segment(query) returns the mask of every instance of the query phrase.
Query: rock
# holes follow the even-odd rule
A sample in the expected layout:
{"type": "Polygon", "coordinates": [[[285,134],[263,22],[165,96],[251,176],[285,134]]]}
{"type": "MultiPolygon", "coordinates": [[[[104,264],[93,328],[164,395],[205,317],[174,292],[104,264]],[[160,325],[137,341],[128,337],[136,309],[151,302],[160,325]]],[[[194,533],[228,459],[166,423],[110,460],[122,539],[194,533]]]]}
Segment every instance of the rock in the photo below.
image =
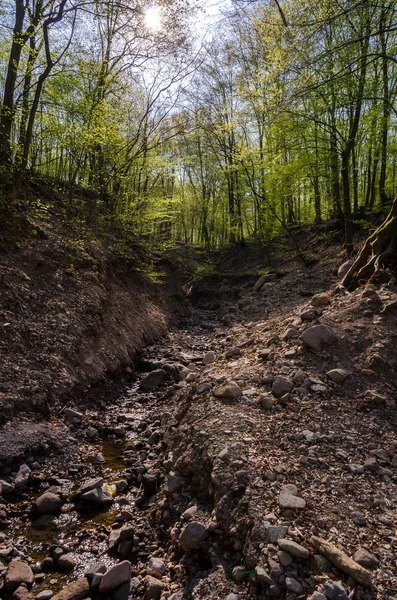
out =
{"type": "Polygon", "coordinates": [[[255,566],[254,579],[263,585],[266,584],[271,586],[274,582],[270,576],[265,569],[259,566],[257,566],[256,568],[255,566]]]}
{"type": "MultiPolygon", "coordinates": [[[[236,594],[233,593],[229,594],[226,598],[226,600],[239,600],[239,598],[236,594]]],[[[171,600],[170,598],[169,600],[171,600]]]]}
{"type": "Polygon", "coordinates": [[[91,579],[91,584],[90,586],[91,590],[97,590],[99,587],[104,575],[104,573],[94,573],[91,579]]]}
{"type": "Polygon", "coordinates": [[[337,274],[338,274],[338,277],[343,278],[347,273],[350,269],[354,262],[353,260],[349,260],[345,262],[339,267],[337,274]]]}
{"type": "Polygon", "coordinates": [[[293,541],[281,538],[277,542],[280,549],[286,552],[295,558],[308,559],[310,554],[308,550],[304,547],[293,541]]]}
{"type": "Polygon", "coordinates": [[[322,307],[326,306],[330,304],[330,301],[329,297],[325,294],[317,294],[312,297],[312,298],[310,302],[311,305],[316,308],[322,307]]]}
{"type": "Polygon", "coordinates": [[[58,519],[53,515],[41,515],[37,520],[32,523],[32,527],[37,530],[45,530],[49,529],[52,530],[56,530],[58,527],[58,519]]]}
{"type": "Polygon", "coordinates": [[[312,569],[317,573],[326,573],[330,571],[331,567],[331,565],[329,561],[323,556],[319,554],[316,554],[311,556],[311,561],[310,559],[312,569]]]}
{"type": "Polygon", "coordinates": [[[50,590],[43,590],[36,596],[36,600],[50,600],[53,596],[54,595],[52,591],[50,590]]]}
{"type": "MultiPolygon", "coordinates": [[[[182,592],[178,592],[173,594],[167,599],[170,600],[183,600],[184,593],[182,592]]],[[[237,600],[238,600],[237,596],[236,599],[237,600]]]]}
{"type": "Polygon", "coordinates": [[[32,570],[28,564],[22,561],[18,560],[12,560],[8,565],[7,572],[5,578],[5,588],[10,591],[14,591],[22,584],[24,584],[30,588],[34,581],[34,575],[32,570]]]}
{"type": "Polygon", "coordinates": [[[1,494],[3,495],[7,495],[11,493],[15,490],[15,486],[14,485],[3,480],[0,480],[0,486],[2,491],[1,494]]]}
{"type": "Polygon", "coordinates": [[[102,488],[104,482],[103,478],[92,478],[94,479],[90,479],[83,482],[79,490],[76,495],[77,497],[82,495],[94,489],[102,488]]]}
{"type": "Polygon", "coordinates": [[[305,346],[317,352],[321,352],[324,348],[335,342],[337,338],[336,334],[332,328],[326,325],[320,324],[318,325],[314,325],[305,330],[302,334],[301,338],[304,345],[305,346]]]}
{"type": "Polygon", "coordinates": [[[92,440],[99,437],[99,433],[97,429],[93,427],[88,427],[85,433],[86,433],[87,437],[92,440]]]}
{"type": "Polygon", "coordinates": [[[275,543],[278,539],[283,538],[284,538],[288,531],[288,526],[269,526],[268,525],[267,530],[268,539],[270,543],[275,543]]]}
{"type": "Polygon", "coordinates": [[[122,562],[115,565],[108,570],[104,575],[101,581],[99,588],[99,594],[106,595],[112,592],[127,582],[129,584],[131,577],[131,563],[126,560],[122,562]]]}
{"type": "Polygon", "coordinates": [[[366,526],[367,520],[366,522],[366,517],[361,513],[357,512],[353,512],[351,516],[352,519],[355,524],[361,527],[362,527],[366,526]]]}
{"type": "Polygon", "coordinates": [[[269,273],[262,275],[257,281],[254,286],[253,291],[255,292],[260,291],[264,284],[272,282],[276,280],[276,274],[274,273],[269,273]]]}
{"type": "Polygon", "coordinates": [[[322,593],[316,591],[307,599],[310,600],[327,600],[327,597],[322,593]]]}
{"type": "Polygon", "coordinates": [[[88,580],[84,577],[70,583],[65,586],[60,592],[53,596],[53,600],[81,600],[87,597],[90,590],[88,580]]]}
{"type": "Polygon", "coordinates": [[[331,380],[336,383],[342,383],[352,374],[342,369],[332,369],[326,373],[327,377],[331,380]]]}
{"type": "Polygon", "coordinates": [[[105,563],[99,562],[95,563],[92,563],[85,573],[86,577],[91,579],[95,573],[100,573],[104,574],[105,573],[107,569],[105,563]]]}
{"type": "Polygon", "coordinates": [[[62,570],[68,571],[72,570],[76,566],[76,562],[71,554],[64,554],[58,558],[57,563],[57,567],[62,570]]]}
{"type": "Polygon", "coordinates": [[[95,457],[95,462],[98,464],[102,464],[106,462],[106,459],[105,459],[103,454],[101,453],[97,453],[95,457]]]}
{"type": "Polygon", "coordinates": [[[14,592],[12,596],[12,600],[34,600],[34,595],[24,586],[19,586],[14,592]]]}
{"type": "Polygon", "coordinates": [[[215,354],[213,351],[209,351],[204,357],[202,363],[203,361],[203,365],[207,365],[210,364],[215,361],[215,354]]]}
{"type": "Polygon", "coordinates": [[[198,506],[194,505],[185,510],[181,515],[183,520],[188,521],[192,519],[194,517],[198,510],[198,506]]]}
{"type": "Polygon", "coordinates": [[[31,473],[31,469],[26,464],[22,464],[19,469],[14,481],[15,488],[19,488],[18,489],[22,488],[26,486],[29,480],[31,473]]]}
{"type": "Polygon", "coordinates": [[[320,537],[312,536],[310,539],[310,544],[315,548],[333,564],[339,569],[350,576],[356,581],[366,587],[371,588],[372,586],[372,578],[370,573],[334,545],[320,537]]]}
{"type": "Polygon", "coordinates": [[[315,433],[309,430],[304,430],[303,429],[302,434],[307,442],[311,443],[315,443],[318,439],[318,435],[315,433]]]}
{"type": "Polygon", "coordinates": [[[57,516],[60,512],[62,504],[61,498],[56,494],[49,492],[44,492],[34,503],[34,508],[36,512],[40,515],[53,515],[57,516]]]}
{"type": "Polygon", "coordinates": [[[83,494],[81,497],[82,502],[86,503],[90,503],[94,504],[98,506],[105,506],[113,503],[113,498],[111,494],[107,491],[102,488],[96,488],[83,494]]]}
{"type": "Polygon", "coordinates": [[[258,399],[258,403],[262,409],[266,410],[270,410],[272,409],[274,405],[274,401],[273,397],[269,394],[264,393],[260,395],[258,399]]]}
{"type": "Polygon", "coordinates": [[[145,391],[150,391],[156,388],[162,384],[168,379],[168,375],[164,369],[158,369],[151,372],[143,378],[140,384],[141,389],[145,391]]]}
{"type": "Polygon", "coordinates": [[[285,331],[282,336],[282,340],[285,341],[287,341],[298,336],[298,332],[295,326],[289,326],[285,331]]]}
{"type": "Polygon", "coordinates": [[[226,351],[225,356],[226,359],[235,358],[235,357],[239,357],[243,354],[242,353],[240,348],[233,348],[233,349],[226,351]]]}
{"type": "Polygon", "coordinates": [[[234,567],[232,573],[232,579],[238,584],[242,583],[244,580],[248,579],[249,575],[250,572],[243,566],[238,566],[234,567]]]}
{"type": "Polygon", "coordinates": [[[200,384],[199,384],[196,389],[196,392],[200,394],[208,391],[212,389],[212,385],[208,382],[204,382],[200,384]]]}
{"type": "Polygon", "coordinates": [[[305,500],[297,496],[297,490],[296,486],[291,484],[287,484],[282,487],[280,492],[279,501],[280,507],[283,509],[288,509],[301,510],[305,508],[306,504],[305,500]]]}
{"type": "Polygon", "coordinates": [[[293,561],[293,557],[287,552],[283,550],[280,550],[277,554],[278,557],[281,565],[285,567],[289,566],[293,561]]]}
{"type": "Polygon", "coordinates": [[[366,569],[372,570],[379,568],[379,561],[376,556],[372,554],[367,550],[365,548],[359,547],[355,553],[353,557],[354,561],[366,569]]]}
{"type": "Polygon", "coordinates": [[[314,321],[317,316],[317,314],[315,310],[313,309],[307,309],[303,311],[299,315],[303,322],[304,321],[314,321]]]}
{"type": "Polygon", "coordinates": [[[179,537],[179,542],[182,548],[185,552],[196,549],[200,548],[202,541],[207,537],[207,533],[206,528],[202,523],[196,521],[192,521],[185,526],[179,537]]]}
{"type": "Polygon", "coordinates": [[[134,536],[134,529],[131,525],[126,525],[120,529],[112,530],[108,539],[108,545],[110,550],[118,547],[121,542],[125,540],[133,540],[134,536]]]}
{"type": "Polygon", "coordinates": [[[325,595],[328,600],[348,600],[349,596],[347,590],[343,585],[341,581],[326,581],[323,586],[322,591],[325,595]]]}
{"type": "Polygon", "coordinates": [[[147,568],[147,574],[156,577],[162,577],[165,573],[166,571],[166,567],[164,562],[160,559],[156,557],[151,557],[149,560],[147,568]]]}
{"type": "Polygon", "coordinates": [[[167,479],[166,483],[164,487],[164,490],[167,495],[171,495],[176,491],[181,488],[184,482],[183,478],[178,476],[171,472],[167,477],[167,479]]]}
{"type": "Polygon", "coordinates": [[[117,494],[122,493],[123,493],[127,491],[129,486],[127,480],[125,479],[121,479],[116,481],[115,481],[113,485],[115,486],[117,494]]]}
{"type": "Polygon", "coordinates": [[[164,584],[158,579],[152,576],[147,575],[144,580],[145,593],[144,594],[144,600],[159,600],[161,596],[162,592],[164,588],[164,584]]]}
{"type": "Polygon", "coordinates": [[[42,570],[46,572],[47,571],[52,571],[50,570],[54,569],[55,563],[52,557],[45,557],[42,562],[41,565],[42,570]]]}
{"type": "Polygon", "coordinates": [[[258,353],[258,357],[259,359],[264,361],[271,360],[274,358],[274,353],[272,349],[268,348],[257,351],[259,352],[258,353]]]}
{"type": "Polygon", "coordinates": [[[355,474],[363,474],[365,470],[364,467],[364,465],[358,464],[350,464],[349,467],[352,473],[355,474]]]}
{"type": "Polygon", "coordinates": [[[289,378],[282,376],[276,376],[273,381],[272,388],[272,392],[276,397],[281,398],[293,390],[294,384],[289,378]]]}
{"type": "Polygon", "coordinates": [[[84,414],[74,409],[70,408],[66,408],[64,411],[64,415],[66,420],[72,423],[78,423],[82,421],[84,414]]]}
{"type": "Polygon", "coordinates": [[[119,587],[118,589],[114,591],[112,596],[112,600],[128,600],[130,596],[130,582],[127,582],[119,587]]]}
{"type": "Polygon", "coordinates": [[[213,392],[215,397],[229,399],[236,399],[242,397],[242,390],[237,384],[233,383],[227,383],[216,387],[213,392]]]}
{"type": "Polygon", "coordinates": [[[303,588],[301,584],[295,579],[291,577],[286,577],[285,582],[286,587],[288,590],[293,592],[297,594],[301,594],[303,592],[303,588]]]}

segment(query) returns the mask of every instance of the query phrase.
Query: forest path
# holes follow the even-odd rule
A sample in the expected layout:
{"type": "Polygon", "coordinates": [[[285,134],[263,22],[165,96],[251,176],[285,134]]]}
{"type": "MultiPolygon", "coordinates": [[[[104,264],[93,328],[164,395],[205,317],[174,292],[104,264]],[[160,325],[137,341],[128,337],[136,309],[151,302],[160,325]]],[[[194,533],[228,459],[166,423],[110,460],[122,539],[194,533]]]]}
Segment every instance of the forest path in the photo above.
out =
{"type": "MultiPolygon", "coordinates": [[[[135,598],[171,600],[209,598],[216,600],[307,597],[316,590],[327,598],[391,598],[397,589],[394,529],[397,519],[396,377],[390,370],[396,362],[396,290],[366,288],[348,296],[319,295],[307,302],[301,290],[318,291],[319,282],[313,269],[309,286],[296,271],[264,283],[264,290],[239,292],[239,315],[230,282],[209,282],[197,302],[203,307],[211,296],[218,309],[193,308],[189,317],[157,344],[145,349],[137,378],[103,411],[66,409],[61,415],[70,430],[59,453],[30,465],[33,471],[26,476],[22,467],[19,477],[21,496],[11,496],[6,508],[9,527],[2,536],[8,553],[32,564],[36,573],[33,594],[63,588],[63,598],[72,598],[65,584],[78,578],[87,595],[85,572],[95,562],[94,572],[108,569],[106,595],[116,600],[135,598]],[[312,534],[332,541],[356,561],[338,569],[313,547],[312,534]],[[122,559],[132,564],[132,580],[127,586],[123,567],[113,568],[122,559]],[[368,580],[374,581],[375,592],[368,589],[368,580]],[[333,336],[320,337],[330,327],[333,336]],[[49,492],[59,498],[51,505],[49,492]]],[[[88,578],[95,598],[101,574],[88,578]]]]}

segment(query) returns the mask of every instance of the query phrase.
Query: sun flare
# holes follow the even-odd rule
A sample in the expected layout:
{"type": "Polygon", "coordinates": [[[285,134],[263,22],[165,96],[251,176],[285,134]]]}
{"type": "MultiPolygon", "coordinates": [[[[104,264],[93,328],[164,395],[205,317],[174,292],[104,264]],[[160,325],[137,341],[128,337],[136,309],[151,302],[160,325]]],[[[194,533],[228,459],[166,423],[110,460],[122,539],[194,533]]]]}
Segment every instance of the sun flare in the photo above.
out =
{"type": "Polygon", "coordinates": [[[145,23],[147,28],[153,31],[159,30],[162,25],[162,21],[160,12],[159,8],[155,6],[151,6],[146,10],[145,17],[145,23]]]}

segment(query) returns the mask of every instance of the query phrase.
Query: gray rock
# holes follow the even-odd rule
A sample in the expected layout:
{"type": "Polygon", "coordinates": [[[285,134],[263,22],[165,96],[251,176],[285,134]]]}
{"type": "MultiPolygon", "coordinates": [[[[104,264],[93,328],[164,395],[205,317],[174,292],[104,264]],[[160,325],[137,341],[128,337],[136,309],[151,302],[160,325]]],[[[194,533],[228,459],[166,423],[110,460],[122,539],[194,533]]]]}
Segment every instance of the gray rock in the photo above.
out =
{"type": "Polygon", "coordinates": [[[122,493],[127,491],[129,486],[127,480],[125,479],[121,479],[114,482],[114,483],[116,490],[117,493],[122,493]]]}
{"type": "Polygon", "coordinates": [[[359,547],[355,553],[353,557],[354,561],[361,565],[363,567],[370,570],[377,569],[379,566],[379,561],[376,556],[372,554],[367,550],[365,548],[359,547]]]}
{"type": "MultiPolygon", "coordinates": [[[[167,599],[170,600],[183,600],[183,592],[178,592],[173,594],[167,599]]],[[[238,600],[237,596],[236,599],[237,600],[238,600]]]]}
{"type": "Polygon", "coordinates": [[[295,579],[291,577],[286,577],[285,584],[287,589],[292,592],[297,594],[301,594],[303,592],[303,588],[301,584],[295,579]]]}
{"type": "Polygon", "coordinates": [[[78,423],[82,421],[84,414],[74,409],[70,408],[66,408],[64,411],[64,415],[66,420],[72,423],[78,423]]]}
{"type": "Polygon", "coordinates": [[[304,430],[303,429],[302,434],[307,442],[311,443],[315,443],[318,439],[318,435],[315,433],[309,430],[304,430]]]}
{"type": "Polygon", "coordinates": [[[302,546],[291,540],[284,539],[280,538],[277,543],[280,549],[288,553],[295,558],[308,559],[310,555],[309,550],[308,550],[302,546]]]}
{"type": "Polygon", "coordinates": [[[166,567],[164,562],[160,559],[156,557],[151,557],[149,560],[147,567],[147,574],[156,577],[161,577],[165,574],[166,570],[166,567]]]}
{"type": "Polygon", "coordinates": [[[240,348],[233,348],[233,349],[226,351],[225,356],[226,359],[235,358],[235,357],[239,357],[243,354],[242,353],[240,348]]]}
{"type": "Polygon", "coordinates": [[[43,590],[36,596],[36,600],[50,600],[54,594],[53,593],[51,590],[43,590]]]}
{"type": "Polygon", "coordinates": [[[351,516],[352,519],[355,524],[362,527],[366,526],[366,517],[361,513],[357,512],[353,512],[351,516]]]}
{"type": "Polygon", "coordinates": [[[103,578],[104,574],[105,573],[97,572],[96,574],[95,572],[91,578],[91,589],[95,589],[94,590],[98,589],[103,578]]]}
{"type": "Polygon", "coordinates": [[[88,427],[85,433],[89,439],[94,439],[99,437],[99,433],[97,429],[93,427],[88,427]]]}
{"type": "Polygon", "coordinates": [[[159,600],[161,596],[162,592],[164,588],[164,584],[158,579],[149,575],[147,575],[144,580],[145,590],[144,596],[144,600],[159,600]]]}
{"type": "Polygon", "coordinates": [[[203,365],[207,365],[215,361],[215,354],[213,351],[209,351],[204,357],[202,363],[203,361],[203,365]]]}
{"type": "Polygon", "coordinates": [[[68,571],[72,570],[76,566],[76,562],[71,554],[64,554],[58,558],[57,563],[57,567],[62,570],[68,571]]]}
{"type": "Polygon", "coordinates": [[[261,393],[258,399],[258,403],[262,409],[266,410],[270,410],[274,407],[274,401],[273,397],[269,394],[263,393],[261,393]]]}
{"type": "Polygon", "coordinates": [[[103,454],[101,453],[97,453],[95,457],[95,462],[98,464],[102,464],[106,462],[106,460],[103,454]]]}
{"type": "Polygon", "coordinates": [[[178,476],[171,472],[167,477],[167,479],[166,483],[164,487],[164,490],[167,495],[171,495],[180,488],[181,488],[184,482],[183,478],[178,476]]]}
{"type": "Polygon", "coordinates": [[[304,321],[314,321],[317,315],[315,310],[313,309],[306,309],[300,313],[300,318],[304,321]]]}
{"type": "Polygon", "coordinates": [[[107,595],[117,589],[121,586],[126,583],[129,585],[131,577],[131,563],[126,560],[122,562],[115,565],[106,572],[103,577],[99,587],[99,593],[103,595],[107,595]]]}
{"type": "Polygon", "coordinates": [[[301,510],[305,508],[306,504],[305,500],[297,496],[297,488],[292,484],[287,484],[282,487],[280,492],[279,501],[280,506],[282,509],[286,509],[301,510]]]}
{"type": "Polygon", "coordinates": [[[274,358],[274,352],[273,350],[269,348],[264,348],[266,349],[259,350],[258,353],[258,357],[259,359],[264,361],[271,360],[274,358]]]}
{"type": "Polygon", "coordinates": [[[345,587],[343,586],[341,581],[328,581],[323,584],[322,592],[324,593],[328,600],[348,600],[349,596],[347,591],[345,587]]]}
{"type": "Polygon", "coordinates": [[[208,382],[204,382],[200,384],[199,384],[196,389],[196,392],[200,394],[211,390],[212,389],[212,385],[208,382]]]}
{"type": "Polygon", "coordinates": [[[100,506],[104,506],[113,503],[113,498],[110,493],[102,488],[96,488],[85,493],[81,496],[81,500],[86,503],[91,503],[100,506]]]}
{"type": "Polygon", "coordinates": [[[272,392],[276,397],[280,398],[284,396],[288,393],[292,391],[294,387],[294,384],[289,378],[281,376],[276,376],[273,381],[272,388],[272,392]]]}
{"type": "Polygon", "coordinates": [[[192,519],[194,517],[198,510],[198,506],[194,505],[185,510],[181,515],[183,520],[188,521],[192,519]]]}
{"type": "Polygon", "coordinates": [[[364,467],[364,465],[358,464],[350,464],[349,466],[352,473],[355,474],[363,474],[365,470],[364,467]]]}
{"type": "Polygon", "coordinates": [[[92,563],[85,573],[86,578],[92,578],[95,573],[100,573],[104,574],[105,573],[107,569],[105,563],[101,562],[92,563]]]}
{"type": "Polygon", "coordinates": [[[40,516],[45,514],[58,516],[60,512],[62,504],[61,498],[56,494],[49,492],[44,492],[34,503],[34,509],[40,516]]]}
{"type": "Polygon", "coordinates": [[[331,380],[336,383],[343,383],[351,374],[350,372],[346,371],[343,369],[333,369],[327,372],[327,377],[331,380]]]}
{"type": "Polygon", "coordinates": [[[305,330],[302,335],[301,338],[304,345],[305,346],[317,352],[321,352],[324,348],[336,341],[337,337],[335,331],[330,327],[326,325],[320,324],[318,325],[314,325],[305,330]]]}
{"type": "Polygon", "coordinates": [[[188,551],[200,548],[202,541],[207,537],[207,533],[206,528],[202,523],[196,521],[192,521],[185,526],[179,537],[179,542],[183,550],[187,552],[188,551]]]}
{"type": "Polygon", "coordinates": [[[2,495],[6,495],[11,493],[15,490],[15,486],[12,484],[3,480],[0,480],[0,484],[2,491],[2,495]]]}
{"type": "Polygon", "coordinates": [[[126,525],[119,529],[112,530],[110,534],[108,539],[108,543],[109,549],[113,549],[118,547],[121,542],[125,540],[133,540],[134,536],[134,529],[131,525],[126,525]]]}
{"type": "Polygon", "coordinates": [[[26,464],[22,464],[19,469],[14,481],[15,488],[19,488],[18,489],[22,488],[26,486],[29,480],[31,473],[31,469],[26,464]]]}
{"type": "Polygon", "coordinates": [[[281,565],[285,567],[289,566],[293,561],[293,557],[287,552],[283,550],[279,550],[277,554],[278,557],[281,565]]]}
{"type": "Polygon", "coordinates": [[[103,478],[93,478],[83,482],[79,490],[76,495],[80,496],[91,490],[95,489],[100,488],[102,487],[104,482],[103,478]]]}
{"type": "Polygon", "coordinates": [[[259,566],[258,566],[256,567],[255,568],[255,578],[259,583],[263,585],[265,584],[270,585],[274,583],[272,579],[265,569],[259,566]]]}
{"type": "Polygon", "coordinates": [[[283,538],[285,537],[288,531],[288,526],[269,526],[268,525],[267,530],[268,539],[270,543],[275,543],[278,539],[283,538]]]}
{"type": "Polygon", "coordinates": [[[164,369],[158,369],[151,372],[143,378],[140,384],[141,389],[145,391],[150,391],[158,387],[162,384],[168,379],[168,375],[164,369]]]}

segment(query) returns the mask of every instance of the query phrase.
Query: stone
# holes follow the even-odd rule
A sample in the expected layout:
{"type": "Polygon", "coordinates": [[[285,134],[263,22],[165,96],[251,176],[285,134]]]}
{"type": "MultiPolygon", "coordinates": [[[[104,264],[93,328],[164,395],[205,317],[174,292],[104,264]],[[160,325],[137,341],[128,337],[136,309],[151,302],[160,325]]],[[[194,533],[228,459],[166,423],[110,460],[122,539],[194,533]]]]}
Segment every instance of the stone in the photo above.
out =
{"type": "Polygon", "coordinates": [[[303,592],[303,588],[301,584],[295,579],[292,577],[286,577],[285,582],[286,588],[290,591],[297,594],[301,594],[303,592]]]}
{"type": "Polygon", "coordinates": [[[238,584],[242,583],[244,580],[248,579],[250,572],[243,566],[238,566],[234,567],[232,573],[232,579],[238,584]]]}
{"type": "Polygon", "coordinates": [[[273,350],[269,348],[264,348],[266,349],[259,350],[258,353],[258,357],[259,359],[264,361],[271,360],[274,358],[274,354],[273,350]]]}
{"type": "Polygon", "coordinates": [[[366,517],[361,513],[357,512],[353,512],[351,516],[352,519],[355,524],[361,527],[362,527],[366,526],[367,520],[366,522],[366,517]]]}
{"type": "Polygon", "coordinates": [[[314,325],[305,330],[302,334],[301,338],[304,345],[305,346],[317,352],[321,352],[324,348],[330,345],[336,341],[337,337],[335,331],[330,327],[326,325],[321,324],[317,325],[314,325]]]}
{"type": "Polygon", "coordinates": [[[227,383],[216,387],[213,392],[215,397],[219,398],[232,399],[236,399],[242,397],[242,390],[237,384],[233,383],[227,383]]]}
{"type": "Polygon", "coordinates": [[[272,282],[276,280],[276,274],[274,273],[269,273],[262,275],[257,281],[254,286],[253,291],[255,292],[260,291],[264,284],[272,282]]]}
{"type": "Polygon", "coordinates": [[[277,554],[278,557],[281,565],[285,567],[289,566],[293,561],[293,557],[287,552],[283,550],[279,550],[277,554]]]}
{"type": "Polygon", "coordinates": [[[12,599],[13,600],[34,600],[34,595],[24,586],[20,586],[13,592],[12,599]]]}
{"type": "Polygon", "coordinates": [[[15,490],[15,486],[12,484],[4,480],[0,480],[1,494],[3,495],[7,495],[11,493],[15,490]]]}
{"type": "Polygon", "coordinates": [[[78,423],[82,421],[84,414],[74,409],[70,408],[66,408],[64,411],[64,415],[66,420],[72,423],[78,423]]]}
{"type": "Polygon", "coordinates": [[[281,376],[276,376],[273,381],[272,388],[272,392],[276,397],[281,398],[286,394],[292,391],[294,387],[294,384],[289,378],[281,376]]]}
{"type": "Polygon", "coordinates": [[[354,262],[353,260],[349,260],[345,262],[339,267],[337,274],[338,274],[338,277],[343,278],[347,273],[350,269],[354,262]]]}
{"type": "Polygon", "coordinates": [[[375,473],[379,472],[381,468],[377,461],[375,457],[369,457],[364,463],[364,468],[369,471],[375,473]]]}
{"type": "Polygon", "coordinates": [[[140,388],[146,391],[150,391],[157,388],[162,384],[168,379],[168,375],[164,369],[158,369],[151,372],[143,378],[140,384],[140,388]]]}
{"type": "Polygon", "coordinates": [[[322,587],[322,591],[325,595],[328,600],[348,600],[349,596],[347,590],[343,585],[341,581],[326,581],[322,587]]]}
{"type": "Polygon", "coordinates": [[[96,488],[83,494],[81,497],[82,502],[87,503],[91,503],[100,506],[105,506],[113,503],[113,499],[112,495],[108,491],[101,488],[96,488]]]}
{"type": "Polygon", "coordinates": [[[196,549],[200,548],[202,542],[207,536],[207,531],[205,526],[201,522],[193,521],[188,523],[182,531],[179,537],[179,543],[185,552],[196,549]]]}
{"type": "Polygon", "coordinates": [[[42,562],[41,565],[42,570],[45,571],[49,571],[53,569],[55,565],[55,562],[52,557],[45,557],[42,562]]]}
{"type": "Polygon", "coordinates": [[[36,596],[36,600],[50,600],[53,596],[54,595],[52,591],[53,590],[43,590],[36,596]]]}
{"type": "Polygon", "coordinates": [[[349,467],[352,473],[355,474],[363,474],[365,470],[364,467],[364,465],[358,464],[350,464],[349,467]]]}
{"type": "Polygon", "coordinates": [[[228,359],[236,357],[240,357],[242,354],[241,349],[239,348],[233,348],[233,349],[226,351],[225,356],[226,359],[228,359]]]}
{"type": "Polygon", "coordinates": [[[22,561],[18,560],[12,560],[8,565],[7,572],[5,578],[5,586],[6,590],[13,591],[17,589],[21,584],[24,584],[30,588],[33,584],[34,580],[34,575],[32,570],[28,564],[22,561]]]}
{"type": "Polygon", "coordinates": [[[125,479],[121,479],[116,481],[115,481],[113,485],[115,486],[117,494],[122,493],[123,493],[127,491],[129,486],[127,480],[125,479]]]}
{"type": "Polygon", "coordinates": [[[147,568],[147,574],[156,577],[162,577],[165,573],[166,571],[166,567],[164,562],[160,559],[156,557],[151,557],[149,560],[147,568]]]}
{"type": "Polygon", "coordinates": [[[112,600],[128,600],[130,596],[130,582],[127,582],[119,587],[118,589],[114,591],[112,596],[112,600]]]}
{"type": "Polygon", "coordinates": [[[134,529],[131,525],[126,525],[120,529],[112,530],[108,539],[108,545],[110,550],[118,547],[121,542],[125,540],[134,540],[134,529]]]}
{"type": "Polygon", "coordinates": [[[310,561],[312,569],[317,573],[325,573],[330,571],[331,567],[331,565],[329,561],[323,556],[319,554],[314,554],[316,555],[312,555],[310,561]]]}
{"type": "Polygon", "coordinates": [[[152,576],[147,575],[144,580],[144,586],[145,590],[144,595],[144,600],[160,600],[162,592],[164,588],[164,584],[158,579],[152,576]]]}
{"type": "Polygon", "coordinates": [[[105,563],[101,562],[97,562],[90,565],[90,566],[85,573],[86,577],[91,579],[95,573],[100,573],[104,574],[105,573],[107,569],[105,563]]]}
{"type": "Polygon", "coordinates": [[[104,575],[101,581],[99,588],[99,594],[106,595],[112,592],[127,582],[129,584],[131,577],[131,563],[126,560],[122,562],[115,565],[108,570],[104,575]]]}
{"type": "Polygon", "coordinates": [[[254,577],[256,581],[263,585],[265,584],[270,585],[274,583],[272,579],[265,569],[259,566],[258,566],[256,567],[255,568],[254,577]]]}
{"type": "Polygon", "coordinates": [[[332,369],[326,373],[327,377],[332,381],[336,383],[343,383],[351,374],[350,372],[346,371],[343,369],[332,369]]]}
{"type": "Polygon", "coordinates": [[[185,510],[181,515],[183,520],[188,521],[192,519],[196,514],[198,510],[198,506],[194,505],[185,510]]]}
{"type": "Polygon", "coordinates": [[[207,352],[203,359],[203,365],[207,365],[210,364],[215,361],[215,353],[212,351],[208,351],[210,352],[207,352]]]}
{"type": "Polygon", "coordinates": [[[261,408],[265,410],[270,410],[273,408],[274,404],[274,400],[272,396],[269,394],[263,393],[259,395],[258,402],[258,403],[261,408]]]}
{"type": "Polygon", "coordinates": [[[326,306],[330,304],[330,301],[329,297],[325,294],[317,294],[312,297],[312,298],[310,302],[311,305],[316,308],[322,307],[326,306]]]}
{"type": "Polygon", "coordinates": [[[64,553],[63,549],[60,547],[56,547],[51,553],[54,560],[57,561],[64,553]]]}
{"type": "Polygon", "coordinates": [[[327,597],[323,594],[317,591],[310,596],[308,600],[327,600],[327,597]]]}
{"type": "Polygon", "coordinates": [[[56,494],[49,492],[44,492],[34,503],[34,509],[40,516],[45,514],[58,516],[60,512],[62,504],[61,498],[56,494]]]}
{"type": "Polygon", "coordinates": [[[58,519],[53,515],[41,515],[39,518],[32,523],[32,527],[37,530],[45,530],[49,529],[56,530],[58,527],[58,519]]]}
{"type": "Polygon", "coordinates": [[[370,570],[377,569],[379,566],[379,561],[376,556],[372,554],[367,550],[365,548],[359,547],[355,553],[353,557],[354,561],[363,567],[370,570]]]}
{"type": "MultiPolygon", "coordinates": [[[[170,600],[183,600],[184,594],[183,592],[178,592],[173,594],[167,599],[170,600]]],[[[239,600],[237,596],[235,596],[235,600],[239,600]]],[[[228,597],[229,599],[229,596],[228,597]]]]}
{"type": "Polygon", "coordinates": [[[283,538],[284,538],[288,531],[288,526],[269,526],[268,525],[267,530],[268,539],[270,543],[275,543],[278,539],[283,538]]]}
{"type": "Polygon", "coordinates": [[[69,571],[73,569],[76,566],[76,562],[71,554],[64,554],[58,558],[57,563],[57,567],[62,570],[69,571]]]}
{"type": "Polygon", "coordinates": [[[199,394],[201,394],[211,390],[212,389],[212,385],[208,382],[203,382],[197,386],[196,391],[199,394]]]}
{"type": "Polygon", "coordinates": [[[167,477],[167,479],[166,483],[164,487],[164,490],[167,495],[171,495],[176,491],[181,488],[184,482],[183,478],[178,476],[171,472],[167,477]]]}
{"type": "Polygon", "coordinates": [[[316,311],[313,309],[307,309],[303,311],[299,315],[303,322],[304,321],[314,321],[317,316],[316,311]]]}
{"type": "Polygon", "coordinates": [[[53,595],[53,600],[81,600],[87,597],[90,591],[88,580],[84,577],[72,582],[68,584],[59,592],[54,596],[53,595]]]}
{"type": "Polygon", "coordinates": [[[104,482],[103,478],[93,478],[83,482],[79,490],[76,495],[76,496],[80,496],[86,493],[91,490],[100,488],[103,486],[104,482]]]}
{"type": "Polygon", "coordinates": [[[304,430],[303,429],[302,434],[307,442],[311,443],[315,443],[318,439],[318,435],[316,433],[309,430],[304,430]]]}
{"type": "Polygon", "coordinates": [[[279,501],[280,507],[283,509],[288,509],[301,510],[305,508],[306,504],[305,500],[297,496],[297,487],[291,484],[287,484],[282,487],[280,492],[279,501]]]}
{"type": "Polygon", "coordinates": [[[31,469],[26,464],[22,464],[19,469],[14,481],[14,486],[19,489],[24,488],[27,484],[29,480],[31,473],[31,469]]]}
{"type": "Polygon", "coordinates": [[[310,555],[309,550],[295,542],[294,541],[281,538],[277,542],[280,549],[286,552],[295,558],[308,559],[310,555]]]}
{"type": "Polygon", "coordinates": [[[97,429],[93,427],[88,427],[85,433],[89,439],[94,439],[99,437],[99,433],[97,429]]]}
{"type": "MultiPolygon", "coordinates": [[[[229,594],[226,598],[226,600],[239,600],[239,598],[236,594],[233,593],[229,594]]],[[[170,598],[169,600],[171,600],[170,598]]]]}
{"type": "Polygon", "coordinates": [[[91,579],[91,589],[98,589],[103,578],[104,574],[105,573],[94,573],[91,579]]]}

